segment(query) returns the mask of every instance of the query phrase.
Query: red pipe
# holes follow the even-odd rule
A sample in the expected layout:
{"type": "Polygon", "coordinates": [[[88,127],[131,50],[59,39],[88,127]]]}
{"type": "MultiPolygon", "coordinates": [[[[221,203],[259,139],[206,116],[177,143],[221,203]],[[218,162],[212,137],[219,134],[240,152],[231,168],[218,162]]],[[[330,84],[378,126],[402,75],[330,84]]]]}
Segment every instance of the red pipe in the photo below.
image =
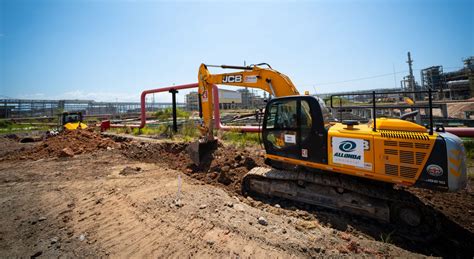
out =
{"type": "MultiPolygon", "coordinates": [[[[218,89],[216,85],[213,85],[214,105],[217,105],[214,110],[215,128],[221,130],[228,131],[232,130],[244,132],[260,132],[260,128],[255,126],[226,126],[222,125],[220,119],[219,105],[219,100],[218,89]]],[[[196,88],[198,87],[198,83],[189,84],[167,87],[161,88],[143,91],[141,94],[141,122],[138,128],[143,128],[146,124],[146,95],[153,93],[166,92],[172,90],[179,90],[183,89],[196,88]]]]}
{"type": "Polygon", "coordinates": [[[459,137],[467,137],[474,138],[474,128],[472,127],[447,127],[446,126],[445,131],[453,134],[459,137]]]}
{"type": "Polygon", "coordinates": [[[143,128],[146,124],[146,95],[153,93],[166,92],[166,91],[175,90],[194,88],[198,87],[198,83],[193,83],[191,84],[187,84],[183,85],[173,86],[161,88],[156,89],[146,90],[141,93],[141,122],[139,126],[139,128],[143,128]]]}
{"type": "MultiPolygon", "coordinates": [[[[217,105],[214,110],[214,117],[216,130],[217,129],[228,131],[253,132],[261,132],[261,128],[258,126],[228,126],[222,125],[220,118],[219,101],[219,97],[217,85],[213,85],[213,91],[214,105],[217,105]]],[[[146,98],[145,98],[147,94],[155,93],[164,92],[172,90],[179,90],[183,89],[196,88],[198,87],[198,83],[191,83],[193,84],[188,84],[161,88],[143,91],[141,95],[141,122],[138,128],[143,128],[146,124],[146,98]]],[[[470,127],[448,127],[444,130],[460,137],[469,137],[474,138],[474,128],[470,127]]],[[[115,127],[112,124],[111,127],[115,127]]]]}

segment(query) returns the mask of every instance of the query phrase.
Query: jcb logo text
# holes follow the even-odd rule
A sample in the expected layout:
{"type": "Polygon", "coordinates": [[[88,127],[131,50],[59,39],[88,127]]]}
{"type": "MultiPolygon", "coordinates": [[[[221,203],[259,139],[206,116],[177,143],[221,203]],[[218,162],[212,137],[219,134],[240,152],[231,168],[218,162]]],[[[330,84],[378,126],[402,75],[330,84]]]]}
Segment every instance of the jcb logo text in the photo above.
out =
{"type": "Polygon", "coordinates": [[[226,75],[224,76],[223,77],[222,82],[225,83],[241,83],[242,81],[242,75],[226,75]]]}

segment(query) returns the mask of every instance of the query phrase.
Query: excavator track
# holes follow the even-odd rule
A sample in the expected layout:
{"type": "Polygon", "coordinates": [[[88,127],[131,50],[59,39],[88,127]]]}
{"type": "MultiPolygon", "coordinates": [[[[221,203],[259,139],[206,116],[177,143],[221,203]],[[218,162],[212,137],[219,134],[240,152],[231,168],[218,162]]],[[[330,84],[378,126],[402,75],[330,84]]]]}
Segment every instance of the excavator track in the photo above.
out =
{"type": "Polygon", "coordinates": [[[431,240],[439,236],[441,227],[438,212],[423,203],[413,195],[403,190],[395,190],[393,185],[366,180],[330,172],[312,172],[304,170],[280,170],[273,168],[255,167],[242,178],[242,194],[247,195],[262,195],[268,197],[277,197],[345,212],[378,220],[382,223],[386,223],[395,225],[398,233],[413,240],[431,240]]]}

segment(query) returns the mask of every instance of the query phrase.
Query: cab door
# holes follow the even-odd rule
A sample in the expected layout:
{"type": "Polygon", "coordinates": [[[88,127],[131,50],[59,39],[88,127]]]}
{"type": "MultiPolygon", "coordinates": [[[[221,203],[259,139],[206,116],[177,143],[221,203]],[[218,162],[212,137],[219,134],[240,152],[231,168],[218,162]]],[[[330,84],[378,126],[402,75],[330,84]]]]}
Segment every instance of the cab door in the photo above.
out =
{"type": "Polygon", "coordinates": [[[265,115],[262,135],[266,151],[269,154],[290,158],[315,162],[325,162],[327,155],[325,149],[325,142],[326,136],[323,126],[321,112],[318,101],[314,97],[308,96],[296,96],[292,97],[277,98],[272,100],[268,103],[265,115]]]}

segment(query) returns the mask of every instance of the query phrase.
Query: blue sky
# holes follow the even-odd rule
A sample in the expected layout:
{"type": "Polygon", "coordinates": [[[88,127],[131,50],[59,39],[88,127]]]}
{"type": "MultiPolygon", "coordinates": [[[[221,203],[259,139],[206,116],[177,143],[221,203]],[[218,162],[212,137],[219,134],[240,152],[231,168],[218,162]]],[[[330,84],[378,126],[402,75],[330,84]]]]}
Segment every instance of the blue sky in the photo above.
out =
{"type": "MultiPolygon", "coordinates": [[[[301,92],[308,90],[313,93],[394,87],[407,72],[406,53],[410,50],[414,60],[415,76],[419,81],[419,69],[434,65],[443,65],[447,71],[462,67],[462,58],[474,55],[474,1],[420,1],[328,1],[224,1],[185,2],[157,1],[48,1],[0,0],[0,97],[47,99],[91,99],[109,101],[137,101],[142,90],[197,81],[197,71],[200,64],[235,64],[268,62],[274,68],[288,75],[301,92]],[[350,80],[364,77],[375,77],[367,80],[350,80]]],[[[170,101],[168,94],[155,97],[159,100],[170,101]]],[[[185,91],[177,99],[182,102],[185,91]]]]}

